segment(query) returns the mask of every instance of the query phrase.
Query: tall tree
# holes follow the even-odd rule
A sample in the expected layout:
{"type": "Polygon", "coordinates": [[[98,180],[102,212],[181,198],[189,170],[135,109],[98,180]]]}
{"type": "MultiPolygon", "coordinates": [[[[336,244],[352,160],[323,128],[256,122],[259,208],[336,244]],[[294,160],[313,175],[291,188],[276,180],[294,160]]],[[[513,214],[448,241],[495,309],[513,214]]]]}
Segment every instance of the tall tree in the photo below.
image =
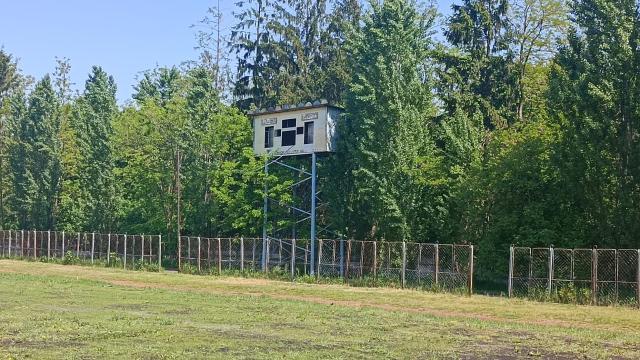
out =
{"type": "Polygon", "coordinates": [[[640,111],[638,100],[640,93],[640,39],[640,18],[637,2],[632,0],[582,0],[572,3],[572,22],[567,44],[561,47],[552,72],[549,98],[553,119],[563,128],[563,143],[558,159],[563,175],[563,188],[571,191],[564,192],[561,201],[567,210],[564,217],[571,220],[565,236],[582,239],[584,245],[600,244],[618,247],[623,246],[640,246],[636,235],[640,230],[639,193],[640,171],[640,159],[637,155],[639,151],[640,111]]]}
{"type": "Polygon", "coordinates": [[[37,83],[28,100],[28,107],[25,121],[30,128],[28,135],[20,145],[26,145],[30,151],[27,161],[29,168],[32,195],[32,200],[30,212],[30,220],[32,227],[40,229],[53,229],[55,224],[55,210],[60,184],[61,171],[60,164],[60,143],[58,135],[60,128],[59,103],[50,76],[46,75],[42,80],[37,83]]]}
{"type": "Polygon", "coordinates": [[[335,160],[335,176],[341,180],[336,183],[332,198],[335,208],[343,211],[336,217],[351,236],[358,238],[398,240],[410,238],[419,234],[432,239],[438,203],[433,195],[435,184],[431,175],[439,163],[429,126],[436,112],[432,102],[430,73],[427,61],[431,40],[429,31],[434,19],[433,11],[420,12],[412,0],[387,0],[380,4],[372,2],[370,12],[365,15],[363,29],[349,46],[349,56],[352,61],[352,80],[346,95],[346,117],[341,124],[341,138],[335,160]]]}
{"type": "Polygon", "coordinates": [[[81,153],[83,162],[80,166],[81,186],[87,193],[87,199],[78,199],[87,210],[84,215],[84,226],[85,230],[107,231],[111,230],[114,220],[114,186],[112,177],[113,161],[110,139],[112,134],[112,123],[118,111],[115,98],[116,90],[115,80],[100,67],[94,66],[85,85],[84,92],[77,102],[73,112],[73,122],[81,153]]]}
{"type": "Polygon", "coordinates": [[[522,121],[525,117],[524,111],[528,93],[527,80],[531,64],[540,64],[545,62],[553,56],[556,48],[556,42],[562,39],[568,23],[568,11],[563,0],[515,0],[510,9],[510,16],[513,26],[514,39],[513,46],[517,70],[517,112],[518,120],[522,121]]]}
{"type": "Polygon", "coordinates": [[[231,49],[238,55],[237,64],[237,76],[234,88],[234,94],[237,99],[237,103],[241,108],[246,109],[253,107],[264,107],[273,103],[272,98],[274,91],[271,81],[274,75],[272,69],[269,65],[270,54],[273,50],[273,33],[269,26],[273,18],[274,13],[273,0],[249,0],[238,2],[239,12],[234,14],[237,22],[232,28],[230,41],[231,49]]]}
{"type": "Polygon", "coordinates": [[[480,111],[484,119],[485,128],[492,129],[505,126],[515,120],[515,80],[511,65],[510,45],[512,41],[512,34],[508,18],[508,0],[464,0],[461,5],[452,5],[453,11],[447,22],[444,34],[449,43],[459,50],[443,56],[441,60],[447,70],[456,74],[452,79],[459,81],[453,85],[458,90],[457,98],[462,96],[467,98],[464,102],[447,99],[450,107],[452,100],[457,106],[464,105],[464,111],[468,113],[480,111]]]}
{"type": "Polygon", "coordinates": [[[11,115],[10,96],[19,90],[21,81],[16,59],[2,48],[0,48],[0,228],[4,228],[7,224],[7,217],[9,210],[7,201],[10,191],[11,172],[9,166],[8,160],[11,138],[11,132],[10,119],[11,115]]]}
{"type": "Polygon", "coordinates": [[[11,122],[13,140],[9,149],[9,162],[11,167],[13,187],[13,200],[12,209],[16,215],[16,223],[22,229],[28,228],[31,224],[29,218],[33,194],[32,187],[33,181],[30,163],[30,155],[33,151],[30,139],[32,139],[32,127],[27,116],[27,102],[25,93],[21,91],[12,96],[10,104],[11,112],[11,122]]]}

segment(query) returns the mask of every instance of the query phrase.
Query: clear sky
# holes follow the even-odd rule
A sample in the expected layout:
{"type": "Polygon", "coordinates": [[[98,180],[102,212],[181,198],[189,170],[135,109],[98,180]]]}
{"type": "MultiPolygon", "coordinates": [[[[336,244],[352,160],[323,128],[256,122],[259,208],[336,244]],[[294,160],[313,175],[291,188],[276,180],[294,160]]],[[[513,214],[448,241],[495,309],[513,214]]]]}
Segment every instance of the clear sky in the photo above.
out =
{"type": "MultiPolygon", "coordinates": [[[[75,84],[75,88],[81,89],[92,66],[99,65],[115,78],[118,85],[118,98],[121,103],[130,97],[136,78],[142,71],[159,66],[179,65],[182,61],[197,59],[195,30],[189,27],[204,17],[208,8],[217,4],[216,0],[1,0],[2,13],[0,17],[0,45],[7,51],[20,59],[20,66],[23,72],[38,78],[55,70],[55,56],[69,58],[72,66],[71,79],[75,84]]],[[[228,28],[233,21],[232,14],[236,0],[220,0],[220,7],[223,13],[223,27],[228,28]]],[[[449,8],[450,0],[443,0],[438,5],[441,12],[449,8]]]]}
{"type": "MultiPolygon", "coordinates": [[[[82,88],[92,65],[99,65],[116,78],[120,103],[130,97],[135,78],[140,72],[158,65],[178,65],[182,62],[197,58],[195,30],[189,27],[204,17],[208,7],[216,5],[217,0],[100,0],[1,0],[2,13],[0,17],[0,45],[7,51],[20,59],[20,66],[24,73],[38,78],[55,70],[55,56],[69,58],[72,66],[71,78],[78,88],[82,88]]],[[[220,0],[220,6],[224,13],[224,20],[231,22],[231,13],[235,0],[220,0]]]]}

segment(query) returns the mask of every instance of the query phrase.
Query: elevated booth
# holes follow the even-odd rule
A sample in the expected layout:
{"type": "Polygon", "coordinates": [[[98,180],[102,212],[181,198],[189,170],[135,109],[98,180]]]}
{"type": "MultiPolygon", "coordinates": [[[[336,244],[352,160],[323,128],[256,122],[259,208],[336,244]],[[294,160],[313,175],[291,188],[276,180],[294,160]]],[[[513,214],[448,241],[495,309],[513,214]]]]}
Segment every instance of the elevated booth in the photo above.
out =
{"type": "MultiPolygon", "coordinates": [[[[317,155],[322,154],[330,154],[336,150],[337,124],[344,109],[329,103],[325,100],[317,101],[250,111],[248,115],[252,117],[253,135],[253,148],[255,156],[267,156],[268,160],[265,164],[265,173],[269,173],[269,166],[282,166],[301,174],[306,175],[304,181],[311,181],[310,209],[304,209],[294,206],[290,206],[292,212],[300,214],[310,221],[310,254],[309,273],[313,276],[315,271],[317,233],[316,224],[316,211],[318,206],[317,185],[317,155]],[[287,157],[300,157],[308,156],[311,162],[310,173],[304,169],[298,169],[284,162],[287,157]]],[[[270,237],[267,226],[269,206],[268,189],[265,189],[263,235],[263,254],[268,254],[268,241],[270,237]]],[[[263,270],[267,268],[267,256],[263,256],[262,263],[263,270]]],[[[293,182],[299,187],[301,181],[293,182]]]]}

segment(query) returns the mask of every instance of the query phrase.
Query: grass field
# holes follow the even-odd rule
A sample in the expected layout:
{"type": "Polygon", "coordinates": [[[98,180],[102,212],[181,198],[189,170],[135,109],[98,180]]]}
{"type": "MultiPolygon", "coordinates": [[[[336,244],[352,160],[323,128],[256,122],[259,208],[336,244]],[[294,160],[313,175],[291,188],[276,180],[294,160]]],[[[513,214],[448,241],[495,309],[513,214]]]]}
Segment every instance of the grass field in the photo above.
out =
{"type": "Polygon", "coordinates": [[[396,358],[636,358],[640,357],[640,310],[630,308],[596,307],[539,303],[481,296],[469,297],[404,290],[373,288],[357,288],[334,285],[296,284],[271,280],[197,276],[168,273],[127,272],[122,270],[4,260],[0,260],[0,358],[58,359],[63,358],[135,358],[152,359],[175,358],[396,358]]]}

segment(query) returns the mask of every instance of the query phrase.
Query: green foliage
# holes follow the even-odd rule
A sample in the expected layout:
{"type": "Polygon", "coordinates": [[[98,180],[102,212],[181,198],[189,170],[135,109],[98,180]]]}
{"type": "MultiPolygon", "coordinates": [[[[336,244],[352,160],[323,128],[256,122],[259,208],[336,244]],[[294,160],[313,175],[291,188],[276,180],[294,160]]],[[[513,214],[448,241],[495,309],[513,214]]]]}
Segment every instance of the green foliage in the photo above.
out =
{"type": "Polygon", "coordinates": [[[62,260],[62,264],[67,265],[74,265],[79,264],[81,263],[81,259],[72,251],[67,251],[64,255],[62,260]]]}
{"type": "Polygon", "coordinates": [[[122,257],[120,257],[118,253],[112,251],[109,255],[109,261],[105,264],[109,267],[118,268],[123,268],[123,261],[122,257]]]}
{"type": "Polygon", "coordinates": [[[372,11],[366,14],[362,31],[356,35],[348,47],[352,66],[352,79],[346,98],[347,113],[340,125],[341,137],[332,172],[338,179],[332,195],[333,207],[337,212],[335,219],[348,231],[348,235],[360,239],[381,239],[398,240],[421,236],[427,239],[440,219],[438,197],[440,179],[436,173],[442,163],[434,145],[429,123],[436,113],[430,91],[431,81],[426,60],[431,41],[428,36],[434,17],[430,11],[422,12],[410,1],[386,1],[381,5],[372,5],[372,11]]]}
{"type": "Polygon", "coordinates": [[[640,215],[640,193],[637,185],[640,178],[639,156],[640,142],[636,135],[640,129],[640,109],[637,105],[637,99],[640,94],[639,67],[639,39],[640,19],[636,2],[628,1],[586,0],[572,4],[572,22],[567,44],[560,47],[550,77],[549,106],[553,121],[562,128],[562,142],[557,160],[561,174],[563,193],[557,200],[564,207],[563,217],[569,221],[565,236],[580,239],[581,245],[606,244],[615,247],[640,247],[636,234],[640,231],[640,224],[637,220],[640,215]]]}
{"type": "MultiPolygon", "coordinates": [[[[479,277],[485,280],[506,274],[508,244],[528,246],[578,246],[640,247],[636,234],[640,231],[640,106],[640,19],[636,1],[578,0],[571,3],[570,14],[562,0],[465,0],[453,6],[440,43],[434,34],[435,8],[424,8],[412,0],[373,1],[364,5],[356,0],[247,0],[239,3],[229,40],[238,72],[229,90],[223,77],[222,40],[210,38],[221,18],[215,9],[208,12],[216,18],[212,32],[199,32],[200,46],[216,46],[216,50],[204,49],[198,62],[146,71],[134,89],[133,99],[121,108],[116,105],[114,80],[99,67],[93,67],[80,96],[72,96],[69,60],[59,58],[53,77],[45,76],[36,83],[21,74],[16,57],[0,49],[0,227],[38,228],[164,234],[167,252],[174,250],[177,232],[205,236],[260,236],[265,184],[274,203],[292,203],[296,190],[287,189],[294,181],[280,181],[279,168],[264,174],[265,159],[253,156],[251,123],[241,110],[325,98],[346,108],[340,121],[338,151],[319,162],[320,197],[329,203],[318,214],[339,235],[362,239],[477,243],[479,277]]],[[[281,209],[273,209],[267,224],[273,234],[288,233],[297,219],[281,209]]],[[[589,295],[563,288],[556,295],[561,301],[579,301],[589,295]]],[[[287,160],[302,167],[306,158],[287,160]]],[[[304,230],[296,230],[298,236],[309,236],[304,230]]],[[[113,266],[123,266],[115,256],[113,266]]],[[[289,275],[272,271],[274,277],[289,275]]]]}

